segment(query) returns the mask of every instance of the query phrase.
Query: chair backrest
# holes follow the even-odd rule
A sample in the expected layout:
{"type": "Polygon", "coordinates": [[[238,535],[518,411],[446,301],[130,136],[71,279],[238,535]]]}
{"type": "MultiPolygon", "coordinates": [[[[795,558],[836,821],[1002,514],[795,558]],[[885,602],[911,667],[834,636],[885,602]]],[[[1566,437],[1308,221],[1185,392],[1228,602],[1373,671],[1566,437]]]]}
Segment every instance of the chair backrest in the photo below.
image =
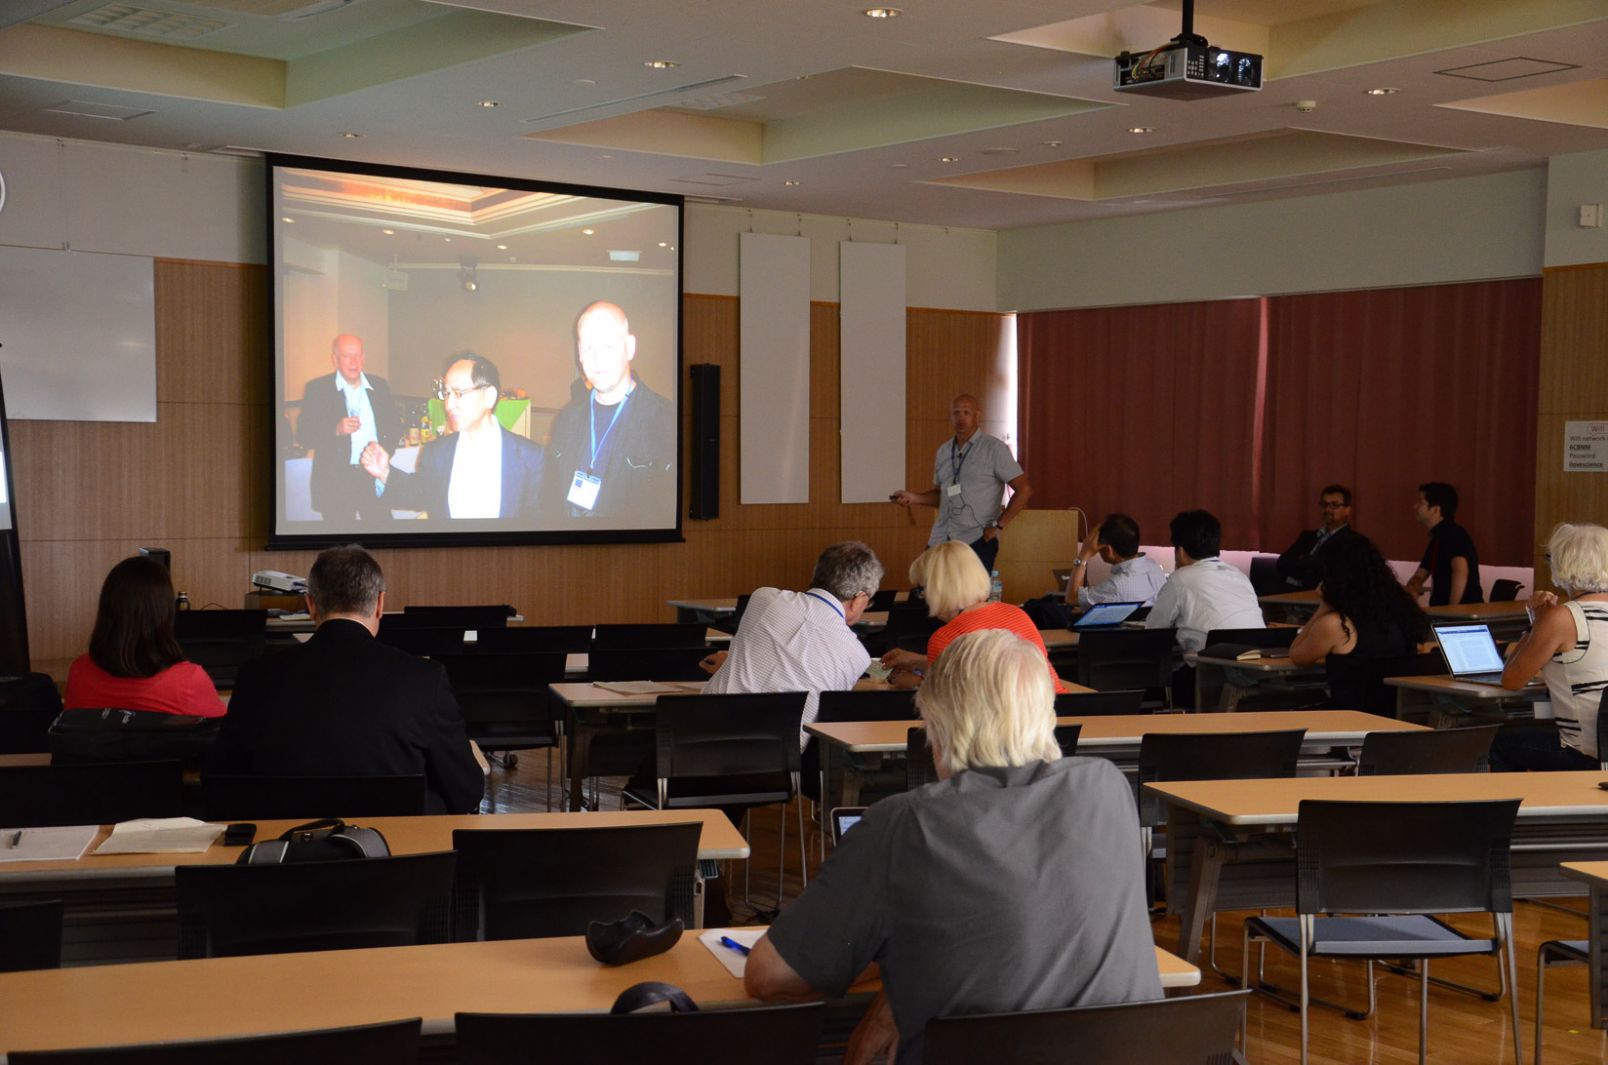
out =
{"type": "Polygon", "coordinates": [[[880,589],[872,595],[867,608],[867,612],[885,612],[893,610],[896,606],[898,589],[880,589]]]}
{"type": "Polygon", "coordinates": [[[1265,732],[1209,733],[1146,733],[1141,740],[1137,777],[1140,788],[1140,820],[1143,825],[1159,825],[1162,819],[1162,803],[1142,790],[1143,783],[1173,781],[1282,778],[1295,776],[1306,729],[1265,732]]]}
{"type": "Polygon", "coordinates": [[[356,818],[421,815],[425,813],[426,778],[422,775],[343,777],[239,776],[206,774],[202,782],[206,818],[212,821],[234,821],[283,819],[356,818]]]}
{"type": "Polygon", "coordinates": [[[1490,602],[1509,602],[1516,600],[1518,592],[1525,586],[1521,582],[1511,579],[1497,579],[1491,584],[1490,602]]]}
{"type": "Polygon", "coordinates": [[[1075,756],[1082,726],[1080,723],[1071,725],[1057,725],[1054,730],[1055,739],[1064,757],[1075,756]]]}
{"type": "Polygon", "coordinates": [[[1501,725],[1417,731],[1376,731],[1365,734],[1357,766],[1358,776],[1485,772],[1489,767],[1489,754],[1492,743],[1501,725]]]}
{"type": "Polygon", "coordinates": [[[521,1065],[532,1060],[532,1048],[540,1047],[542,1059],[558,1062],[585,1062],[589,1065],[639,1065],[650,1059],[706,1065],[811,1065],[815,1063],[824,1007],[820,1002],[741,1009],[725,1009],[680,1013],[502,1015],[459,1013],[455,1018],[457,1059],[468,1065],[521,1065]]]}
{"type": "Polygon", "coordinates": [[[1250,560],[1249,578],[1254,589],[1258,596],[1277,594],[1292,590],[1278,571],[1276,558],[1271,556],[1257,555],[1250,560]]]}
{"type": "Polygon", "coordinates": [[[456,854],[448,851],[428,854],[272,865],[180,866],[175,870],[179,934],[178,955],[180,959],[407,945],[449,941],[451,900],[456,854]]]}
{"type": "Polygon", "coordinates": [[[506,627],[508,619],[518,612],[511,606],[506,604],[494,605],[409,605],[404,608],[404,616],[423,618],[436,625],[478,630],[506,627]]]}
{"type": "Polygon", "coordinates": [[[707,641],[707,626],[700,623],[667,623],[663,624],[608,624],[596,626],[591,646],[591,650],[638,649],[660,649],[704,647],[707,641]]]}
{"type": "Polygon", "coordinates": [[[556,740],[553,702],[548,685],[565,679],[566,657],[562,652],[521,653],[505,652],[447,655],[436,658],[445,668],[472,739],[495,741],[499,734],[510,737],[516,729],[527,742],[556,740]]]}
{"type": "Polygon", "coordinates": [[[63,902],[58,900],[0,904],[0,972],[59,968],[62,954],[63,902]]]}
{"type": "Polygon", "coordinates": [[[1301,913],[1432,913],[1478,911],[1511,913],[1510,850],[1513,825],[1520,799],[1481,802],[1343,802],[1304,800],[1299,805],[1297,835],[1297,911],[1301,913]]]}
{"type": "Polygon", "coordinates": [[[1101,691],[1167,688],[1171,682],[1174,665],[1175,630],[1169,629],[1140,630],[1087,630],[1079,635],[1076,682],[1101,691]]]}
{"type": "Polygon", "coordinates": [[[693,893],[701,822],[615,827],[514,830],[459,829],[453,832],[453,845],[459,856],[455,911],[458,940],[490,940],[584,935],[591,921],[617,921],[637,909],[657,923],[679,916],[692,928],[693,893]]]}
{"type": "Polygon", "coordinates": [[[661,697],[656,704],[656,776],[663,780],[692,777],[713,778],[775,773],[797,774],[800,770],[799,732],[806,692],[661,697]]]}
{"type": "Polygon", "coordinates": [[[819,696],[816,723],[912,720],[917,718],[913,690],[852,691],[822,691],[819,696]]]}
{"type": "Polygon", "coordinates": [[[1081,1065],[1122,1065],[1142,1059],[1147,1065],[1231,1065],[1249,991],[1243,990],[1126,1004],[951,1017],[931,1020],[926,1027],[925,1056],[926,1065],[974,1065],[977,1061],[999,1065],[1057,1065],[1068,1060],[1068,1048],[1076,1048],[1075,1060],[1081,1065]]]}
{"type": "Polygon", "coordinates": [[[1271,650],[1282,650],[1291,646],[1300,629],[1292,625],[1273,628],[1251,628],[1211,630],[1206,633],[1204,648],[1219,644],[1236,644],[1271,650]]]}
{"type": "Polygon", "coordinates": [[[1055,712],[1057,716],[1103,716],[1137,714],[1145,712],[1142,707],[1145,691],[1141,689],[1074,693],[1063,693],[1055,696],[1055,712]]]}
{"type": "Polygon", "coordinates": [[[890,647],[896,646],[899,640],[909,637],[927,637],[939,629],[944,622],[930,616],[925,599],[897,603],[889,608],[886,624],[883,631],[890,647]]]}
{"type": "Polygon", "coordinates": [[[40,753],[49,752],[49,728],[60,712],[60,708],[44,707],[23,707],[11,709],[0,709],[0,754],[40,753]]]}
{"type": "Polygon", "coordinates": [[[397,624],[389,620],[392,615],[382,617],[377,637],[381,643],[415,655],[434,658],[446,655],[463,654],[465,629],[460,626],[422,626],[409,623],[397,624]]]}
{"type": "Polygon", "coordinates": [[[182,814],[182,762],[158,761],[0,767],[0,825],[16,828],[56,825],[102,824],[143,817],[168,817],[182,814]]]}
{"type": "Polygon", "coordinates": [[[933,761],[932,751],[927,742],[925,728],[918,727],[907,730],[906,763],[906,790],[913,790],[939,779],[933,761]]]}
{"type": "Polygon", "coordinates": [[[385,1062],[389,1065],[411,1065],[418,1060],[421,1020],[416,1018],[334,1029],[232,1038],[105,1047],[76,1050],[13,1052],[8,1055],[9,1062],[40,1065],[215,1065],[218,1061],[238,1065],[282,1065],[285,1061],[303,1065],[348,1065],[352,1062],[385,1062]]]}
{"type": "Polygon", "coordinates": [[[708,676],[698,664],[709,652],[704,646],[674,648],[593,648],[589,654],[588,672],[594,680],[707,680],[708,676]]]}
{"type": "Polygon", "coordinates": [[[477,641],[465,644],[465,651],[501,653],[515,652],[526,653],[536,652],[583,653],[589,649],[592,635],[592,626],[522,626],[518,627],[500,627],[477,630],[477,641]]]}
{"type": "Polygon", "coordinates": [[[219,685],[232,686],[241,665],[262,655],[266,648],[266,627],[267,611],[263,609],[239,610],[184,610],[175,613],[174,635],[187,659],[200,666],[219,685]]]}

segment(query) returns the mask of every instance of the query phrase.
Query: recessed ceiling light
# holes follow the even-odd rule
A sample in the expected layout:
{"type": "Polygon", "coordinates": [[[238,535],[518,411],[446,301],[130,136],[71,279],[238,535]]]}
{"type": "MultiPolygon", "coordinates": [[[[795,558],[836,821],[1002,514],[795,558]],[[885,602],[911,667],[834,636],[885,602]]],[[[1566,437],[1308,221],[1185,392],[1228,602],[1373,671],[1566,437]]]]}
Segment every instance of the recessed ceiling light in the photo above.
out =
{"type": "Polygon", "coordinates": [[[615,157],[611,154],[604,154],[599,157],[603,160],[613,160],[615,157]]]}
{"type": "Polygon", "coordinates": [[[940,157],[939,161],[943,163],[954,163],[959,161],[959,157],[947,155],[940,157]]]}
{"type": "Polygon", "coordinates": [[[395,235],[395,230],[390,228],[385,228],[381,231],[385,235],[395,235]]]}
{"type": "Polygon", "coordinates": [[[362,137],[362,133],[347,131],[343,131],[338,134],[339,136],[345,139],[358,139],[362,137]]]}
{"type": "Polygon", "coordinates": [[[286,224],[293,224],[295,220],[289,216],[282,216],[280,221],[286,224]]]}
{"type": "Polygon", "coordinates": [[[651,69],[661,70],[672,69],[678,67],[679,63],[675,61],[664,59],[655,59],[643,62],[645,66],[651,69]]]}
{"type": "Polygon", "coordinates": [[[784,180],[784,186],[791,187],[798,186],[800,182],[796,180],[784,180]]]}
{"type": "Polygon", "coordinates": [[[1380,87],[1367,90],[1367,94],[1373,96],[1381,96],[1392,95],[1398,93],[1399,89],[1391,87],[1380,87]]]}
{"type": "Polygon", "coordinates": [[[863,10],[864,15],[874,19],[888,19],[895,18],[903,14],[902,9],[891,7],[875,7],[863,10]]]}
{"type": "Polygon", "coordinates": [[[453,237],[447,236],[443,238],[444,242],[448,242],[448,243],[452,242],[453,237]]]}
{"type": "Polygon", "coordinates": [[[909,167],[909,164],[901,163],[893,163],[895,164],[890,164],[890,168],[897,169],[904,169],[909,167]]]}
{"type": "Polygon", "coordinates": [[[595,231],[593,228],[584,228],[581,232],[585,235],[594,235],[595,231]]]}
{"type": "Polygon", "coordinates": [[[1058,148],[1062,146],[1063,142],[1060,140],[1048,140],[1040,143],[1045,147],[1050,148],[1058,148]]]}
{"type": "Polygon", "coordinates": [[[597,83],[594,79],[582,78],[580,79],[574,79],[571,83],[577,86],[593,86],[597,83]]]}
{"type": "Polygon", "coordinates": [[[501,101],[489,99],[478,101],[478,106],[487,109],[494,109],[502,106],[501,101]]]}
{"type": "Polygon", "coordinates": [[[658,247],[663,248],[668,247],[668,243],[664,241],[658,242],[658,247]]]}
{"type": "Polygon", "coordinates": [[[1136,126],[1132,127],[1129,127],[1128,132],[1132,134],[1147,134],[1154,131],[1153,127],[1145,126],[1136,126]]]}

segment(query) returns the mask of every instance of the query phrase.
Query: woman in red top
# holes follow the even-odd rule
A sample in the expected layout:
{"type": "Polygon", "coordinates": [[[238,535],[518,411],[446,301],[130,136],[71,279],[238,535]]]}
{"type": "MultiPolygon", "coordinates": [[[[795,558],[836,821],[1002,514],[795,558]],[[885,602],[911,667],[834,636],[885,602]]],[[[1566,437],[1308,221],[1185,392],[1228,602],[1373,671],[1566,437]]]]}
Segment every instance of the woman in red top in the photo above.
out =
{"type": "Polygon", "coordinates": [[[77,658],[70,667],[63,701],[66,709],[130,709],[200,717],[220,717],[227,711],[210,679],[200,667],[186,660],[174,636],[175,594],[166,569],[150,557],[135,556],[114,565],[103,583],[88,653],[77,658]]]}
{"type": "MultiPolygon", "coordinates": [[[[962,634],[987,629],[1003,629],[1035,645],[1049,662],[1044,640],[1028,614],[1015,605],[988,601],[993,581],[970,546],[959,541],[948,541],[929,548],[911,564],[910,577],[913,584],[923,586],[930,616],[947,622],[929,638],[925,656],[900,649],[889,650],[880,661],[891,670],[890,683],[897,687],[913,687],[920,684],[918,672],[936,660],[949,643],[962,634]]],[[[1052,666],[1048,666],[1057,692],[1067,691],[1052,666]]]]}

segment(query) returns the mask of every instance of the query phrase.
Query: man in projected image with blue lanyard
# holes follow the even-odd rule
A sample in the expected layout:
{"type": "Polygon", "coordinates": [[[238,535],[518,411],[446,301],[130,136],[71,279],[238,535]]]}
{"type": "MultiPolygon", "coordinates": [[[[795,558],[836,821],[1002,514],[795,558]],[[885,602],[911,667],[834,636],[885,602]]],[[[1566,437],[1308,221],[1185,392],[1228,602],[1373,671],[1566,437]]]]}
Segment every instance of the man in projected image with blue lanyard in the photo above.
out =
{"type": "Polygon", "coordinates": [[[541,447],[524,437],[505,430],[494,416],[500,393],[500,375],[491,360],[469,352],[451,361],[437,389],[445,408],[447,435],[422,445],[412,475],[391,465],[389,454],[377,443],[370,443],[362,455],[362,466],[375,480],[387,506],[428,512],[429,518],[478,519],[531,519],[535,516],[543,468],[541,447]]]}
{"type": "Polygon", "coordinates": [[[677,439],[674,408],[668,399],[649,389],[632,371],[637,344],[624,311],[612,302],[597,301],[584,308],[576,320],[577,359],[585,385],[555,418],[548,446],[548,500],[555,512],[573,520],[604,519],[635,527],[663,527],[675,524],[676,473],[675,456],[677,439]]]}
{"type": "Polygon", "coordinates": [[[937,448],[933,488],[918,493],[902,489],[889,496],[890,500],[904,507],[919,504],[938,508],[928,547],[956,539],[971,545],[987,570],[993,570],[1001,533],[1025,507],[1033,492],[1028,478],[1003,441],[979,431],[982,406],[971,394],[961,394],[952,401],[950,419],[955,436],[937,448]],[[1010,503],[1002,508],[1003,489],[1008,486],[1013,490],[1010,503]]]}

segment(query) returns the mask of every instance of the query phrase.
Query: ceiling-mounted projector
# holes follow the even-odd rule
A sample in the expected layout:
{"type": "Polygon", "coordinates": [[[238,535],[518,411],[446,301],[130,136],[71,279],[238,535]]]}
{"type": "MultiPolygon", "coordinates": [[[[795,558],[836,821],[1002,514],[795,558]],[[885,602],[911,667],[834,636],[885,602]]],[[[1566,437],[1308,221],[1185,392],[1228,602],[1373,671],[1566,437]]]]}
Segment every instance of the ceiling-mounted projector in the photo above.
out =
{"type": "Polygon", "coordinates": [[[1115,58],[1113,89],[1119,91],[1188,100],[1261,90],[1263,56],[1254,53],[1236,52],[1211,46],[1205,38],[1193,32],[1193,0],[1182,0],[1182,32],[1167,43],[1145,53],[1123,52],[1115,58]]]}

